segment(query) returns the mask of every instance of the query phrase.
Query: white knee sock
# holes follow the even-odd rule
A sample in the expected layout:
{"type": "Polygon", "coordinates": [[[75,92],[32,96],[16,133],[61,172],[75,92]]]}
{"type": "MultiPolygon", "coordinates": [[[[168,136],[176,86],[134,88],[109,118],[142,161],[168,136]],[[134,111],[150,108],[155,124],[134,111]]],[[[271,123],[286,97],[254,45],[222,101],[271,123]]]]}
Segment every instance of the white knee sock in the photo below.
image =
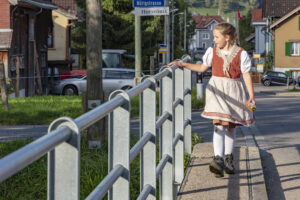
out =
{"type": "Polygon", "coordinates": [[[225,155],[230,154],[233,152],[234,145],[235,139],[235,128],[231,128],[233,129],[227,129],[225,136],[225,155]]]}
{"type": "Polygon", "coordinates": [[[217,124],[214,128],[213,141],[214,155],[217,156],[223,157],[224,153],[224,137],[227,130],[224,126],[218,125],[217,124]]]}

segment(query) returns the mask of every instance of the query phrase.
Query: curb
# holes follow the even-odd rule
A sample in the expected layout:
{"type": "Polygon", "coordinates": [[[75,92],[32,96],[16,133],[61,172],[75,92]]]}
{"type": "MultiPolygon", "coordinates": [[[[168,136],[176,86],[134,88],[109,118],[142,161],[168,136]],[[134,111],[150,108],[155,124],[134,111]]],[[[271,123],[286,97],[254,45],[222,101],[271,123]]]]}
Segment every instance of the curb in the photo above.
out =
{"type": "Polygon", "coordinates": [[[247,167],[248,175],[249,195],[249,199],[252,200],[263,200],[268,199],[267,191],[265,181],[262,165],[261,161],[260,152],[253,135],[251,133],[248,127],[241,127],[242,132],[244,135],[246,140],[247,146],[247,167]]]}

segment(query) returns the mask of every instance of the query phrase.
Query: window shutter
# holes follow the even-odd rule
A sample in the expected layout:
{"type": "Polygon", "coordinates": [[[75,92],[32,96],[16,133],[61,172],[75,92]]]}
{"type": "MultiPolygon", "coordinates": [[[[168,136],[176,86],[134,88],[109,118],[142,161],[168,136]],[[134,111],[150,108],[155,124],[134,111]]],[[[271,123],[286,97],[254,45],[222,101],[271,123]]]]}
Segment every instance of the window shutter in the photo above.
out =
{"type": "Polygon", "coordinates": [[[299,15],[299,19],[298,23],[299,21],[298,26],[299,24],[298,28],[300,31],[300,17],[299,15]]]}
{"type": "Polygon", "coordinates": [[[290,56],[290,44],[291,43],[287,42],[285,44],[285,54],[286,56],[290,56]]]}

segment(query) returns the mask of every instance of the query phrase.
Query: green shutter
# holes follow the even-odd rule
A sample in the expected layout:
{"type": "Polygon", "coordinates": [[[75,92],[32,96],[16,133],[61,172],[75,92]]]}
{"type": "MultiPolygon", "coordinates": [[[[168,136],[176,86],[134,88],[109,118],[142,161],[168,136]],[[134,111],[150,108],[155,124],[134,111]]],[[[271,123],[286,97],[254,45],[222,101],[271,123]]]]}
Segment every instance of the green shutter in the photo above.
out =
{"type": "Polygon", "coordinates": [[[298,27],[300,31],[300,15],[299,17],[299,27],[298,27]]]}
{"type": "Polygon", "coordinates": [[[286,56],[290,56],[290,44],[291,43],[287,42],[285,44],[285,54],[286,56]]]}

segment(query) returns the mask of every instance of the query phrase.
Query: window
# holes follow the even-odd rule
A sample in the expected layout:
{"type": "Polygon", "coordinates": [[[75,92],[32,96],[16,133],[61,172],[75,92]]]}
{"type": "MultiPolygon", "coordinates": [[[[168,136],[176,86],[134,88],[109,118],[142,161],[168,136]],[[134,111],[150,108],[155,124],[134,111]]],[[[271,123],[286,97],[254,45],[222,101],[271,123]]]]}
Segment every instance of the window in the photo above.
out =
{"type": "Polygon", "coordinates": [[[294,42],[290,44],[291,50],[290,55],[293,56],[300,56],[300,43],[294,43],[294,42]]]}
{"type": "Polygon", "coordinates": [[[278,73],[278,77],[283,78],[287,78],[287,75],[283,73],[278,73]]]}
{"type": "Polygon", "coordinates": [[[203,33],[202,36],[203,39],[209,39],[209,34],[207,33],[203,33]]]}
{"type": "Polygon", "coordinates": [[[54,48],[54,35],[53,26],[49,27],[48,28],[48,36],[47,40],[48,48],[54,48]]]}
{"type": "Polygon", "coordinates": [[[206,43],[202,43],[202,48],[205,49],[206,49],[206,43]]]}
{"type": "Polygon", "coordinates": [[[285,47],[285,55],[288,56],[300,56],[300,42],[286,42],[285,47]]]}

